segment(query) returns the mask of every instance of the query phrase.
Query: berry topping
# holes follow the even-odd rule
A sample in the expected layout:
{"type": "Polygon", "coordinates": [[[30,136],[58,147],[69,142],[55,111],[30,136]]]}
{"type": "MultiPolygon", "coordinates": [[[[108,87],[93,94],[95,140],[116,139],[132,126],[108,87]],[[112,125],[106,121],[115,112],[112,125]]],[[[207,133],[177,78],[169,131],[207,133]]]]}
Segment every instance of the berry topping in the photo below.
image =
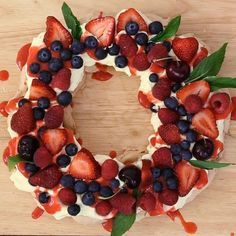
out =
{"type": "Polygon", "coordinates": [[[64,154],[62,154],[58,156],[56,162],[58,166],[62,168],[66,167],[70,164],[71,160],[72,159],[68,156],[64,154]]]}
{"type": "Polygon", "coordinates": [[[85,51],[85,47],[86,47],[84,42],[81,42],[75,39],[74,39],[72,44],[71,47],[72,53],[75,55],[81,54],[85,51]]]}
{"type": "Polygon", "coordinates": [[[90,206],[94,204],[95,202],[95,198],[93,194],[94,193],[89,192],[87,193],[85,193],[82,198],[82,203],[85,205],[90,206]]]}
{"type": "Polygon", "coordinates": [[[48,109],[50,106],[50,100],[49,99],[45,97],[42,97],[38,99],[37,103],[38,107],[45,109],[48,109]]]}
{"type": "Polygon", "coordinates": [[[188,121],[184,120],[180,120],[177,124],[177,128],[178,127],[181,134],[183,134],[187,132],[190,126],[190,123],[188,121]]]}
{"type": "Polygon", "coordinates": [[[174,174],[173,169],[170,168],[166,168],[162,170],[161,174],[164,178],[165,180],[174,176],[174,174]]]}
{"type": "Polygon", "coordinates": [[[78,150],[78,148],[76,144],[72,143],[68,144],[65,148],[66,154],[70,156],[73,156],[77,154],[78,150]]]}
{"type": "Polygon", "coordinates": [[[139,30],[139,26],[138,23],[137,23],[133,21],[129,21],[125,26],[125,30],[128,35],[136,35],[139,30]]]}
{"type": "Polygon", "coordinates": [[[170,148],[171,152],[171,153],[175,155],[180,153],[181,149],[181,148],[180,144],[172,144],[170,148]]]}
{"type": "Polygon", "coordinates": [[[135,58],[134,56],[133,64],[136,69],[140,71],[144,71],[148,69],[149,68],[151,64],[149,62],[147,58],[147,55],[144,53],[139,53],[137,54],[136,54],[135,58]]]}
{"type": "Polygon", "coordinates": [[[194,157],[199,160],[205,160],[210,159],[214,151],[214,146],[213,142],[209,139],[202,139],[198,141],[194,144],[192,151],[194,157]]]}
{"type": "Polygon", "coordinates": [[[75,192],[70,188],[63,188],[59,191],[58,196],[61,202],[65,205],[71,205],[76,203],[77,197],[75,192]]]}
{"type": "MultiPolygon", "coordinates": [[[[168,52],[166,48],[166,47],[161,44],[156,44],[154,45],[153,45],[149,51],[147,57],[148,55],[148,60],[150,63],[154,62],[159,59],[166,58],[168,56],[168,52]]],[[[161,62],[157,62],[158,64],[163,65],[163,61],[159,61],[161,62]]]]}
{"type": "Polygon", "coordinates": [[[98,203],[97,203],[95,207],[95,210],[98,215],[105,216],[109,214],[111,212],[112,208],[111,204],[107,201],[102,201],[98,203]]]}
{"type": "Polygon", "coordinates": [[[116,177],[119,171],[119,168],[117,162],[111,159],[109,159],[104,161],[101,167],[101,174],[104,179],[109,180],[110,180],[116,177]]]}
{"type": "Polygon", "coordinates": [[[149,75],[149,81],[153,83],[154,83],[158,82],[159,78],[159,76],[155,73],[153,73],[149,75]]]}
{"type": "Polygon", "coordinates": [[[74,187],[75,179],[70,175],[69,174],[62,176],[62,178],[60,180],[60,184],[64,187],[68,187],[72,188],[74,187]]]}
{"type": "Polygon", "coordinates": [[[189,141],[191,143],[196,141],[197,139],[198,133],[197,135],[196,131],[192,130],[190,130],[186,133],[186,137],[187,141],[189,141]]]}
{"type": "Polygon", "coordinates": [[[70,86],[71,80],[71,70],[66,68],[62,68],[64,69],[59,70],[52,80],[51,85],[51,87],[60,89],[61,90],[68,90],[70,86]]]}
{"type": "Polygon", "coordinates": [[[159,134],[162,139],[168,144],[171,144],[180,143],[181,139],[180,135],[179,130],[176,125],[172,124],[168,124],[166,125],[161,125],[158,129],[159,134]]]}
{"type": "Polygon", "coordinates": [[[158,34],[163,31],[163,26],[161,22],[157,21],[154,21],[150,23],[148,27],[149,28],[149,32],[152,34],[158,34]]]}
{"type": "Polygon", "coordinates": [[[39,50],[37,55],[37,59],[41,62],[48,62],[51,58],[51,53],[49,49],[47,48],[43,48],[39,50]]]}
{"type": "Polygon", "coordinates": [[[38,107],[34,107],[33,110],[33,115],[35,120],[42,120],[44,118],[45,114],[45,113],[44,109],[38,107]]]}
{"type": "Polygon", "coordinates": [[[41,192],[38,197],[39,202],[42,204],[43,204],[47,203],[50,199],[50,197],[48,193],[46,192],[41,192]]]}
{"type": "Polygon", "coordinates": [[[158,111],[158,116],[163,125],[168,124],[175,123],[179,120],[179,116],[177,112],[174,111],[169,109],[170,108],[160,108],[158,111]]]}
{"type": "Polygon", "coordinates": [[[222,93],[216,93],[211,96],[209,103],[211,107],[215,112],[216,113],[221,114],[223,113],[229,108],[230,104],[230,96],[226,93],[220,92],[222,93]]]}
{"type": "Polygon", "coordinates": [[[188,150],[182,150],[180,153],[180,155],[181,159],[186,160],[190,160],[192,157],[192,153],[188,150]]]}
{"type": "Polygon", "coordinates": [[[172,46],[171,42],[169,41],[163,41],[163,43],[162,44],[166,47],[168,52],[171,50],[172,46]]]}
{"type": "Polygon", "coordinates": [[[146,33],[139,33],[135,36],[135,40],[137,44],[143,46],[141,45],[146,45],[148,42],[148,37],[146,33]]]}
{"type": "Polygon", "coordinates": [[[110,181],[110,185],[112,189],[115,189],[119,187],[120,185],[120,181],[117,179],[113,179],[110,181]]]}
{"type": "Polygon", "coordinates": [[[166,181],[167,188],[172,190],[176,190],[178,187],[178,179],[175,177],[169,177],[171,178],[167,178],[166,181]]]}
{"type": "Polygon", "coordinates": [[[25,169],[27,172],[32,174],[37,172],[39,169],[35,164],[30,163],[26,163],[25,165],[25,169]]]}
{"type": "Polygon", "coordinates": [[[67,91],[64,91],[60,93],[57,97],[57,101],[60,105],[65,106],[67,106],[71,103],[72,99],[72,95],[71,93],[67,91]]]}
{"type": "Polygon", "coordinates": [[[61,69],[63,68],[63,61],[61,59],[57,58],[53,58],[49,61],[48,66],[48,67],[51,72],[57,72],[61,69]]]}
{"type": "Polygon", "coordinates": [[[68,214],[72,216],[75,216],[79,214],[80,212],[80,206],[76,204],[72,204],[74,205],[70,205],[67,209],[68,214]]]}
{"type": "Polygon", "coordinates": [[[123,35],[120,35],[118,40],[118,44],[120,47],[121,54],[125,56],[130,57],[135,56],[138,49],[137,45],[136,44],[134,39],[130,36],[126,34],[121,34],[123,35]]]}
{"type": "Polygon", "coordinates": [[[30,72],[33,74],[37,74],[40,70],[40,64],[38,63],[32,63],[30,66],[30,72]]]}
{"type": "Polygon", "coordinates": [[[154,165],[160,168],[164,168],[168,167],[172,168],[173,167],[173,163],[172,156],[170,149],[167,147],[162,147],[158,149],[152,154],[152,158],[154,162],[154,165]]]}
{"type": "Polygon", "coordinates": [[[50,49],[55,52],[59,52],[63,49],[63,45],[62,44],[59,40],[56,40],[52,42],[50,46],[50,49]]]}
{"type": "Polygon", "coordinates": [[[159,178],[161,175],[161,169],[159,168],[154,167],[154,169],[153,167],[151,171],[152,173],[153,179],[155,179],[155,180],[159,178]]]}
{"type": "Polygon", "coordinates": [[[95,55],[98,60],[101,60],[106,58],[107,56],[107,52],[104,48],[100,47],[97,47],[95,50],[95,55]]]}
{"type": "Polygon", "coordinates": [[[87,38],[86,36],[85,43],[86,48],[90,49],[94,49],[98,46],[98,42],[96,38],[93,36],[88,36],[87,38]]]}
{"type": "Polygon", "coordinates": [[[63,61],[67,61],[71,59],[72,57],[72,51],[69,49],[64,49],[60,52],[60,56],[63,61]]]}
{"type": "Polygon", "coordinates": [[[79,69],[83,66],[83,59],[79,56],[73,56],[71,62],[72,68],[79,69]]]}
{"type": "Polygon", "coordinates": [[[158,198],[160,202],[164,204],[169,206],[173,206],[176,202],[177,204],[178,198],[178,193],[174,190],[167,189],[163,190],[163,191],[159,193],[158,198]]]}
{"type": "Polygon", "coordinates": [[[107,48],[109,54],[113,56],[118,55],[120,50],[120,49],[119,45],[115,44],[113,44],[113,45],[107,48]]]}
{"type": "Polygon", "coordinates": [[[176,109],[178,106],[178,102],[176,98],[174,97],[167,97],[164,101],[165,106],[170,109],[175,110],[176,110],[176,109]]]}
{"type": "Polygon", "coordinates": [[[88,188],[88,184],[84,181],[83,180],[80,180],[76,181],[76,182],[74,186],[74,189],[76,193],[81,194],[85,193],[86,191],[87,193],[88,188]]]}
{"type": "Polygon", "coordinates": [[[159,81],[153,86],[152,91],[153,96],[158,99],[162,101],[163,101],[168,97],[169,97],[171,93],[171,89],[170,82],[166,79],[159,79],[159,81]]]}
{"type": "Polygon", "coordinates": [[[118,55],[115,59],[115,65],[119,68],[123,68],[127,66],[128,65],[128,61],[126,57],[121,55],[119,57],[118,55]]]}
{"type": "Polygon", "coordinates": [[[112,189],[108,186],[102,186],[100,189],[100,196],[107,198],[112,196],[113,194],[113,193],[112,189]]]}
{"type": "Polygon", "coordinates": [[[45,124],[47,127],[48,128],[52,129],[60,127],[61,123],[62,124],[64,116],[64,111],[62,107],[58,105],[52,107],[46,112],[45,119],[45,124]]]}
{"type": "Polygon", "coordinates": [[[50,83],[52,80],[52,76],[51,72],[44,70],[43,70],[39,72],[39,77],[38,75],[39,80],[46,84],[50,84],[50,83]]]}
{"type": "Polygon", "coordinates": [[[42,146],[38,148],[34,154],[33,160],[34,160],[35,165],[43,169],[44,168],[50,165],[51,163],[52,165],[52,156],[47,149],[43,146],[42,146]]]}
{"type": "Polygon", "coordinates": [[[172,87],[172,92],[176,93],[182,86],[181,83],[175,83],[172,87]]]}
{"type": "Polygon", "coordinates": [[[100,184],[96,181],[92,181],[89,183],[88,190],[90,192],[99,192],[100,190],[100,186],[101,188],[100,184]]]}
{"type": "Polygon", "coordinates": [[[151,193],[149,192],[147,192],[143,194],[139,199],[137,205],[143,209],[143,210],[148,212],[155,209],[156,204],[156,200],[155,196],[151,193]]]}
{"type": "Polygon", "coordinates": [[[159,181],[155,181],[153,184],[153,188],[154,192],[159,193],[162,191],[162,186],[160,182],[159,181]]]}
{"type": "Polygon", "coordinates": [[[25,103],[30,103],[30,101],[28,99],[24,98],[22,98],[18,103],[18,107],[22,107],[25,103]]]}
{"type": "Polygon", "coordinates": [[[191,113],[195,113],[199,112],[202,108],[204,104],[203,103],[202,99],[198,95],[194,94],[187,96],[184,102],[185,110],[186,108],[187,112],[191,113]]]}
{"type": "Polygon", "coordinates": [[[187,114],[187,112],[184,106],[183,105],[179,105],[181,106],[178,106],[177,111],[180,116],[186,116],[187,114]]]}
{"type": "Polygon", "coordinates": [[[145,45],[144,49],[145,53],[149,54],[147,53],[150,51],[152,47],[156,45],[154,42],[148,42],[147,45],[145,45]]]}
{"type": "Polygon", "coordinates": [[[184,140],[180,143],[182,149],[187,150],[190,148],[190,143],[188,141],[184,140]]]}

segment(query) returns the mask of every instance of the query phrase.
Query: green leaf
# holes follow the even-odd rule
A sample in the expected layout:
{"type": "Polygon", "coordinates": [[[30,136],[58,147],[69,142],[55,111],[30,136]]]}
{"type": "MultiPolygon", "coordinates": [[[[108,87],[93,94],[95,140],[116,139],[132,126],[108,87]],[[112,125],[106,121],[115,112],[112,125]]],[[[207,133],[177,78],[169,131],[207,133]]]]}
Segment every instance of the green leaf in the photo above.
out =
{"type": "Polygon", "coordinates": [[[74,15],[72,11],[68,5],[64,2],[62,6],[62,11],[67,27],[72,30],[71,31],[72,35],[74,38],[79,40],[81,35],[82,35],[82,29],[78,20],[74,15]]]}
{"type": "Polygon", "coordinates": [[[214,161],[209,161],[193,160],[188,161],[190,162],[190,164],[196,167],[203,169],[208,169],[221,168],[226,167],[231,165],[235,165],[232,163],[221,163],[214,161]]]}
{"type": "Polygon", "coordinates": [[[120,236],[122,235],[129,230],[135,221],[136,217],[136,213],[131,214],[129,215],[125,215],[121,213],[118,213],[115,218],[113,224],[111,235],[112,236],[120,236]]]}
{"type": "Polygon", "coordinates": [[[141,196],[142,193],[140,192],[138,188],[135,188],[132,193],[133,197],[137,199],[141,196]]]}
{"type": "Polygon", "coordinates": [[[221,68],[222,64],[224,60],[227,44],[226,42],[220,49],[213,53],[209,56],[202,60],[193,70],[190,75],[189,80],[188,78],[185,82],[185,84],[198,80],[202,79],[208,76],[213,76],[217,75],[221,68]]]}
{"type": "Polygon", "coordinates": [[[205,80],[209,83],[211,87],[211,91],[216,91],[222,88],[236,88],[236,78],[230,77],[211,76],[209,76],[203,79],[205,80]]]}
{"type": "Polygon", "coordinates": [[[21,156],[17,154],[17,155],[9,157],[8,160],[7,164],[8,162],[8,167],[9,171],[11,171],[16,167],[14,166],[20,162],[25,161],[20,157],[21,156]]]}
{"type": "Polygon", "coordinates": [[[179,28],[181,20],[181,16],[179,16],[181,15],[177,16],[169,21],[168,25],[165,27],[164,31],[163,31],[152,38],[149,40],[154,42],[163,41],[170,38],[175,35],[179,28]]]}

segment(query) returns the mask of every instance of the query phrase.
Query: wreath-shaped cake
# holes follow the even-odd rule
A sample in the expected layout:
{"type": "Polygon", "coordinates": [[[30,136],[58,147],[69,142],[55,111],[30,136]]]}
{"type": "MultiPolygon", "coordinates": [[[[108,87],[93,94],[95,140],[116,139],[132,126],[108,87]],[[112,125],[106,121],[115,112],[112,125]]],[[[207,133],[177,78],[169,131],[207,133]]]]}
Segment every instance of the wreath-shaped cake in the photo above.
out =
{"type": "MultiPolygon", "coordinates": [[[[22,47],[18,54],[18,64],[22,72],[22,80],[16,97],[7,102],[1,112],[8,117],[8,130],[11,137],[2,157],[12,173],[10,178],[18,189],[32,193],[38,206],[32,214],[33,218],[38,218],[44,211],[59,219],[71,217],[80,221],[84,218],[88,222],[93,218],[101,221],[104,227],[113,235],[121,235],[127,231],[138,218],[167,214],[173,219],[181,214],[177,211],[190,201],[208,185],[214,176],[214,169],[230,165],[218,162],[219,156],[224,148],[224,137],[233,108],[233,104],[230,95],[221,89],[236,87],[236,79],[217,76],[223,62],[227,43],[211,55],[205,44],[193,35],[176,35],[181,19],[180,15],[168,21],[160,18],[153,22],[134,8],[123,10],[115,17],[102,15],[81,25],[65,2],[62,9],[68,30],[54,16],[49,16],[46,21],[46,32],[40,33],[31,43],[22,47]],[[152,113],[151,121],[154,131],[150,137],[147,150],[137,162],[133,163],[115,156],[93,154],[76,139],[71,112],[72,97],[82,84],[84,71],[95,64],[100,70],[92,75],[99,80],[108,80],[113,76],[104,70],[105,66],[112,66],[115,70],[123,72],[128,76],[137,75],[140,79],[140,86],[137,96],[141,105],[152,113]]],[[[189,233],[196,232],[196,227],[192,222],[184,226],[189,233]]]]}

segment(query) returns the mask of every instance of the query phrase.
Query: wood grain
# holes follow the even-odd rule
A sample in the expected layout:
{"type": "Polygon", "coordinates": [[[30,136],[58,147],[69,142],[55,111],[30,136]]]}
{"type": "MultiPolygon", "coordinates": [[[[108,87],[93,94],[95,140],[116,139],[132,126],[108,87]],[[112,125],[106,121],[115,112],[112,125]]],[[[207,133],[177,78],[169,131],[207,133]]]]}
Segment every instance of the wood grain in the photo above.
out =
{"type": "MultiPolygon", "coordinates": [[[[138,105],[136,95],[139,84],[138,78],[129,78],[117,72],[112,80],[105,82],[99,82],[92,80],[88,77],[86,81],[86,88],[77,94],[74,100],[74,114],[84,145],[96,153],[109,153],[110,149],[121,152],[125,149],[132,149],[145,148],[148,136],[153,131],[149,121],[151,114],[138,105]]],[[[68,2],[80,19],[87,19],[92,16],[98,15],[101,10],[106,14],[114,15],[123,8],[135,7],[154,19],[156,14],[164,17],[173,16],[179,14],[183,15],[180,33],[194,32],[201,38],[214,50],[220,47],[226,41],[230,43],[221,73],[227,76],[236,76],[235,68],[236,52],[236,4],[234,0],[208,0],[204,1],[190,0],[170,0],[166,1],[158,0],[98,0],[72,0],[68,2]]],[[[11,75],[9,82],[1,82],[0,91],[0,100],[7,100],[13,96],[18,86],[19,74],[15,62],[17,50],[24,44],[31,41],[33,36],[44,30],[44,19],[50,14],[62,19],[60,8],[63,1],[55,0],[14,0],[8,1],[0,0],[0,46],[1,50],[0,63],[0,69],[8,69],[11,75]]],[[[32,220],[30,215],[35,206],[33,199],[29,194],[16,190],[9,178],[9,173],[1,161],[0,168],[0,181],[1,185],[0,204],[0,234],[16,234],[25,235],[29,234],[72,235],[106,235],[100,225],[79,225],[69,218],[58,222],[49,216],[45,215],[37,221],[32,220]]],[[[196,222],[199,228],[197,235],[202,236],[209,235],[224,236],[236,231],[236,167],[230,167],[219,171],[211,186],[181,211],[187,219],[196,222]]],[[[186,235],[180,225],[172,223],[165,215],[161,217],[148,218],[136,224],[127,235],[162,235],[174,236],[186,235]]],[[[226,136],[226,149],[224,157],[225,161],[235,162],[236,151],[235,147],[236,141],[233,137],[236,133],[236,124],[231,124],[230,135],[226,136]]],[[[6,128],[6,120],[0,117],[0,146],[1,154],[9,138],[6,128]]]]}

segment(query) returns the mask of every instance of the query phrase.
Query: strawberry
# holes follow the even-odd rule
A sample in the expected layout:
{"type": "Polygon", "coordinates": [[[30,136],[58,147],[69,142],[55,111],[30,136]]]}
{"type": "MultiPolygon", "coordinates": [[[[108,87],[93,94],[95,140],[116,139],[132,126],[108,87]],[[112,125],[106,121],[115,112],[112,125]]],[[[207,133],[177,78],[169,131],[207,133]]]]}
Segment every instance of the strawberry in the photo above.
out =
{"type": "Polygon", "coordinates": [[[119,171],[119,167],[116,161],[112,160],[113,159],[109,159],[104,161],[101,167],[101,174],[104,179],[109,180],[110,180],[116,177],[119,171]]]}
{"type": "Polygon", "coordinates": [[[160,108],[158,111],[158,116],[163,125],[167,124],[171,124],[175,123],[179,120],[179,116],[178,113],[168,108],[160,108]]]}
{"type": "Polygon", "coordinates": [[[203,103],[202,98],[195,94],[193,94],[188,96],[187,97],[184,102],[184,105],[186,109],[189,113],[195,113],[199,112],[202,108],[204,104],[203,103]]]}
{"type": "Polygon", "coordinates": [[[40,135],[41,138],[43,143],[45,146],[50,152],[50,153],[54,155],[60,152],[63,147],[67,142],[67,133],[65,129],[45,129],[40,135]]]}
{"type": "Polygon", "coordinates": [[[173,168],[174,163],[173,161],[171,152],[169,148],[167,147],[161,147],[155,151],[152,155],[152,158],[154,162],[154,165],[159,167],[161,168],[165,168],[170,167],[168,168],[173,168]]]}
{"type": "Polygon", "coordinates": [[[138,100],[141,105],[145,108],[149,109],[151,107],[152,103],[149,101],[147,96],[144,92],[140,91],[138,93],[138,100]]]}
{"type": "Polygon", "coordinates": [[[165,189],[160,193],[158,194],[158,198],[160,202],[166,205],[171,206],[172,206],[177,203],[178,199],[178,194],[175,190],[165,189]]]}
{"type": "Polygon", "coordinates": [[[149,192],[147,192],[143,194],[139,199],[137,205],[143,209],[143,210],[148,212],[154,210],[156,205],[156,200],[155,196],[151,193],[149,192]]]}
{"type": "Polygon", "coordinates": [[[194,68],[195,67],[196,67],[202,60],[208,56],[208,50],[206,48],[202,47],[201,48],[199,53],[197,53],[197,54],[194,58],[192,62],[194,68]]]}
{"type": "Polygon", "coordinates": [[[175,54],[179,59],[186,62],[190,62],[194,57],[196,54],[197,53],[199,44],[196,38],[192,37],[184,38],[180,38],[176,37],[172,42],[172,47],[175,54]]]}
{"type": "Polygon", "coordinates": [[[229,107],[231,102],[230,96],[226,93],[222,92],[220,92],[212,95],[209,102],[210,107],[214,110],[215,113],[220,114],[224,113],[229,107]]]}
{"type": "Polygon", "coordinates": [[[32,82],[30,90],[30,99],[32,100],[36,100],[41,97],[46,97],[51,100],[52,99],[54,99],[56,95],[56,92],[49,86],[37,79],[34,79],[32,82]]]}
{"type": "Polygon", "coordinates": [[[187,162],[185,161],[180,161],[175,167],[175,172],[179,182],[178,192],[180,197],[186,196],[191,190],[194,186],[198,180],[200,176],[200,170],[192,166],[187,162]]]}
{"type": "Polygon", "coordinates": [[[133,64],[136,69],[140,71],[142,71],[146,70],[150,67],[151,63],[148,61],[147,56],[146,54],[141,52],[141,53],[136,54],[135,58],[134,56],[133,64]]]}
{"type": "Polygon", "coordinates": [[[100,43],[100,46],[105,47],[109,46],[113,41],[114,39],[115,24],[115,20],[114,17],[110,16],[105,16],[107,17],[101,17],[94,19],[90,21],[86,24],[85,29],[97,38],[100,43]]]}
{"type": "Polygon", "coordinates": [[[11,121],[11,126],[12,130],[16,132],[20,135],[26,134],[30,132],[35,129],[36,125],[36,122],[34,118],[31,103],[25,103],[23,106],[18,109],[16,113],[13,114],[11,121]]]}
{"type": "Polygon", "coordinates": [[[80,179],[84,179],[91,180],[99,178],[101,174],[101,168],[99,164],[94,158],[92,154],[87,150],[83,148],[83,149],[80,150],[75,157],[74,157],[69,169],[70,174],[76,178],[80,179]]]}
{"type": "Polygon", "coordinates": [[[182,89],[178,90],[176,94],[178,99],[182,102],[180,103],[184,103],[186,98],[190,95],[195,94],[201,97],[202,101],[205,102],[206,102],[210,93],[210,88],[209,84],[205,81],[204,80],[200,80],[189,84],[183,87],[182,89]]]}
{"type": "Polygon", "coordinates": [[[158,129],[159,134],[162,139],[168,144],[173,144],[180,143],[181,139],[180,135],[179,130],[176,125],[172,124],[168,124],[166,125],[161,125],[158,129]]]}
{"type": "Polygon", "coordinates": [[[147,58],[148,56],[148,60],[150,63],[154,63],[155,62],[155,64],[160,66],[163,67],[165,66],[166,60],[164,60],[156,61],[157,60],[168,57],[168,52],[166,47],[162,44],[157,44],[155,45],[154,45],[148,53],[147,58]]]}
{"type": "Polygon", "coordinates": [[[43,146],[42,146],[38,148],[34,154],[34,157],[33,157],[35,165],[43,169],[44,168],[50,165],[51,163],[52,165],[52,156],[47,149],[43,146]]]}
{"type": "Polygon", "coordinates": [[[48,48],[49,46],[50,48],[51,43],[56,40],[62,41],[61,42],[65,48],[67,48],[71,45],[72,41],[72,37],[68,30],[54,17],[52,16],[48,16],[46,22],[46,32],[44,36],[44,42],[48,48]]]}
{"type": "Polygon", "coordinates": [[[126,215],[127,215],[131,214],[134,210],[136,200],[135,199],[133,196],[127,193],[121,193],[121,192],[113,196],[110,200],[111,205],[120,212],[126,215]]]}
{"type": "Polygon", "coordinates": [[[65,205],[71,205],[76,203],[77,199],[76,193],[71,189],[71,188],[68,187],[60,189],[59,194],[58,192],[58,196],[61,202],[65,205]]]}
{"type": "Polygon", "coordinates": [[[164,101],[165,99],[166,98],[170,96],[171,92],[171,86],[170,82],[166,79],[161,79],[153,86],[152,91],[153,96],[159,100],[164,101]]]}
{"type": "Polygon", "coordinates": [[[62,176],[62,173],[58,168],[56,164],[53,164],[37,172],[29,177],[29,183],[34,186],[38,186],[43,187],[49,189],[53,189],[59,182],[62,176]]]}
{"type": "Polygon", "coordinates": [[[195,129],[201,134],[210,138],[214,139],[218,137],[219,133],[216,123],[216,120],[214,114],[210,109],[206,108],[204,108],[199,112],[194,115],[192,119],[192,124],[195,129]]]}
{"type": "Polygon", "coordinates": [[[121,34],[119,37],[117,44],[120,46],[121,54],[125,56],[130,57],[135,56],[137,51],[138,51],[138,48],[136,44],[134,39],[130,36],[126,34],[121,34]]]}
{"type": "Polygon", "coordinates": [[[139,26],[139,30],[142,31],[148,31],[148,29],[147,25],[145,21],[139,13],[133,8],[130,8],[126,10],[119,15],[117,21],[117,32],[121,32],[120,31],[125,29],[126,24],[131,21],[132,21],[136,22],[139,26]]]}
{"type": "Polygon", "coordinates": [[[142,161],[141,178],[141,182],[139,187],[140,191],[144,191],[147,187],[151,185],[153,181],[152,173],[151,172],[152,162],[151,160],[143,159],[142,161]]]}
{"type": "Polygon", "coordinates": [[[44,118],[46,127],[52,129],[57,128],[62,124],[64,117],[64,110],[61,106],[57,105],[50,108],[49,109],[46,113],[44,118]]]}
{"type": "Polygon", "coordinates": [[[111,212],[112,208],[112,207],[109,201],[100,201],[102,202],[98,202],[95,207],[95,210],[98,215],[105,216],[109,214],[111,212]]]}
{"type": "Polygon", "coordinates": [[[70,82],[71,78],[71,70],[67,68],[63,68],[57,72],[53,78],[50,85],[51,85],[52,88],[57,88],[64,91],[68,90],[70,86],[71,80],[70,82]]]}

